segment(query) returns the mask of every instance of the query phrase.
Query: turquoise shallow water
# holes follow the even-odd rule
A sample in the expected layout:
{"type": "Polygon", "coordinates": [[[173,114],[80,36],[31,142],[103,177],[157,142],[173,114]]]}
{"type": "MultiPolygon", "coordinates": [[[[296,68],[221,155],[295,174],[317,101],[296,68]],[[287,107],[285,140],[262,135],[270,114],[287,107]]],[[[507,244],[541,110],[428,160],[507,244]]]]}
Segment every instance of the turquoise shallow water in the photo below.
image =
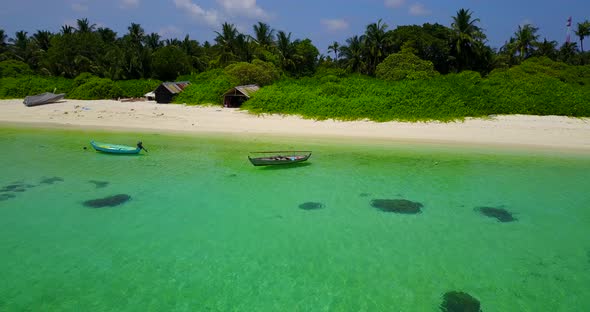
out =
{"type": "Polygon", "coordinates": [[[590,156],[537,152],[373,143],[334,142],[304,139],[199,137],[146,134],[140,135],[149,153],[137,156],[104,155],[90,150],[89,139],[131,145],[139,138],[138,134],[56,130],[0,129],[1,162],[0,191],[0,311],[438,311],[445,291],[464,291],[481,301],[482,311],[590,311],[590,156]],[[307,165],[284,168],[254,168],[246,159],[248,150],[311,149],[314,153],[307,165]],[[406,199],[424,204],[421,213],[412,215],[383,212],[370,206],[372,199],[406,199]],[[94,209],[83,206],[84,201],[119,194],[128,194],[132,199],[120,206],[94,209]],[[480,214],[473,208],[482,206],[497,207],[511,211],[517,221],[504,223],[480,214]],[[299,204],[318,201],[324,208],[304,211],[299,204]]]}

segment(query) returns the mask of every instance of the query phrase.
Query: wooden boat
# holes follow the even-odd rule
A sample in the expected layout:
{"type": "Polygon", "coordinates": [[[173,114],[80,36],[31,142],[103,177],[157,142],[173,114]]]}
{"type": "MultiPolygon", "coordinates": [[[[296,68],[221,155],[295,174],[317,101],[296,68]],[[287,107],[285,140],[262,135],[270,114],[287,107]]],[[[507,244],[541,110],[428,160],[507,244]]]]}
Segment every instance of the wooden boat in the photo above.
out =
{"type": "Polygon", "coordinates": [[[251,152],[251,154],[256,154],[257,157],[248,156],[249,161],[255,166],[282,165],[292,164],[297,163],[303,162],[309,159],[311,155],[312,151],[267,151],[265,152],[251,152]]]}
{"type": "Polygon", "coordinates": [[[48,92],[37,95],[30,96],[26,96],[23,102],[27,107],[53,103],[63,99],[65,96],[65,94],[56,94],[48,92]]]}
{"type": "Polygon", "coordinates": [[[97,151],[108,153],[119,154],[138,154],[142,150],[148,151],[143,147],[142,142],[138,142],[136,147],[130,146],[113,144],[96,142],[91,140],[92,147],[97,151]]]}

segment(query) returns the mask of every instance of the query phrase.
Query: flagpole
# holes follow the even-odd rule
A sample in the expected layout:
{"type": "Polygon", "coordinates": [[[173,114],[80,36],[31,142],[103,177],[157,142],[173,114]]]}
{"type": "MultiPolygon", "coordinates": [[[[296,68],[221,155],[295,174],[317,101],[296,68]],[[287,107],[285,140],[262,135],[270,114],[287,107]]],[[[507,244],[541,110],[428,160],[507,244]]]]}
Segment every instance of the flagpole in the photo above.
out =
{"type": "Polygon", "coordinates": [[[566,39],[566,43],[570,44],[570,37],[571,29],[572,17],[570,16],[567,21],[567,26],[566,39]]]}

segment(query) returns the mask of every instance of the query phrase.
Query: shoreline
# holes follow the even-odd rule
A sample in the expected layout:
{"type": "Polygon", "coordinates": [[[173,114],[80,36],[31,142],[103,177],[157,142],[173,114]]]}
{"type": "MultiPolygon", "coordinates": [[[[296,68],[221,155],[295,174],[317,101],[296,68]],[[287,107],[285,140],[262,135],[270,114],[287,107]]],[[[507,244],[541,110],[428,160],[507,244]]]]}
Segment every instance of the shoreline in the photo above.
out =
{"type": "Polygon", "coordinates": [[[157,104],[153,102],[122,102],[114,100],[66,100],[56,103],[31,107],[26,107],[19,98],[12,100],[0,100],[0,125],[35,128],[75,129],[135,132],[158,132],[172,134],[211,134],[265,137],[290,137],[304,139],[328,139],[376,142],[447,145],[474,145],[480,147],[495,147],[558,150],[590,153],[590,118],[576,118],[557,116],[502,115],[485,118],[467,118],[463,121],[453,122],[391,122],[315,120],[301,118],[296,116],[264,115],[259,116],[233,108],[225,108],[218,106],[191,106],[175,104],[157,104]]]}

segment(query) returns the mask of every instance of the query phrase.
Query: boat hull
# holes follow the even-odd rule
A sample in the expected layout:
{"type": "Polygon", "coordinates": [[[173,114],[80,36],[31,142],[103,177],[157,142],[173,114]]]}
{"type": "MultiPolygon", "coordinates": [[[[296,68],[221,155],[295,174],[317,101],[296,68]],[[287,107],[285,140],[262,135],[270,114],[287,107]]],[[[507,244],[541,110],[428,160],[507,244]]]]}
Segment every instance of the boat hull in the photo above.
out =
{"type": "Polygon", "coordinates": [[[137,154],[142,150],[140,149],[142,148],[129,146],[104,143],[103,143],[91,141],[91,144],[93,148],[97,151],[106,153],[117,154],[137,154]]]}
{"type": "Polygon", "coordinates": [[[283,156],[279,155],[259,157],[252,157],[248,156],[249,161],[255,166],[263,166],[282,165],[286,165],[298,163],[306,161],[311,157],[311,153],[306,155],[297,155],[283,156]]]}
{"type": "Polygon", "coordinates": [[[56,94],[48,92],[42,94],[31,96],[26,96],[23,102],[27,107],[53,103],[62,100],[65,96],[65,94],[56,94]]]}

